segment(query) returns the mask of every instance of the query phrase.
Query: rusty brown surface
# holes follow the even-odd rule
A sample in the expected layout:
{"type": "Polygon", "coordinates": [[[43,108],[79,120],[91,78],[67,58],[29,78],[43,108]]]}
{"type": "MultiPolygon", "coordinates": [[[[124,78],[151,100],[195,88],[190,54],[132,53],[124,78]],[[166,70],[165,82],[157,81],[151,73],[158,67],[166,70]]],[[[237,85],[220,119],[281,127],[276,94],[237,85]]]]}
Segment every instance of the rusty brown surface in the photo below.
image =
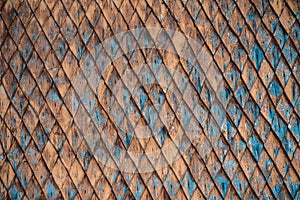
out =
{"type": "MultiPolygon", "coordinates": [[[[265,0],[169,1],[143,0],[125,1],[79,0],[1,0],[0,5],[0,132],[0,199],[178,199],[207,199],[211,198],[232,199],[300,199],[299,179],[300,169],[299,86],[300,78],[299,54],[300,44],[300,5],[298,1],[265,0]],[[78,87],[94,87],[88,84],[90,80],[86,70],[87,60],[97,63],[97,46],[113,35],[138,27],[161,27],[178,31],[195,40],[212,56],[214,64],[222,75],[229,94],[224,121],[217,131],[217,142],[212,144],[210,129],[205,126],[206,121],[198,124],[202,136],[191,145],[187,152],[165,168],[145,173],[127,173],[111,168],[100,162],[90,151],[74,119],[78,108],[73,104],[80,101],[82,95],[76,92],[78,87]],[[81,77],[83,81],[79,83],[74,77],[81,77]],[[204,146],[206,151],[202,152],[204,146]]],[[[124,73],[122,63],[132,68],[146,61],[151,62],[151,56],[155,55],[166,64],[177,70],[191,82],[202,75],[192,73],[184,60],[176,55],[153,48],[150,53],[145,50],[136,50],[136,63],[129,62],[132,54],[128,53],[111,64],[108,71],[102,75],[97,93],[87,94],[87,99],[96,96],[97,100],[92,110],[98,109],[105,122],[100,127],[111,139],[117,145],[124,149],[143,152],[162,148],[155,137],[145,140],[133,138],[127,148],[124,144],[124,140],[111,119],[107,115],[107,104],[112,98],[110,91],[112,84],[124,73]]],[[[209,84],[205,79],[199,91],[193,94],[205,111],[203,115],[206,120],[211,112],[205,89],[209,84]]],[[[180,112],[172,113],[175,133],[168,129],[164,144],[169,142],[180,128],[179,124],[180,112]]],[[[171,95],[165,94],[165,102],[161,112],[169,112],[172,105],[171,95]]],[[[150,89],[145,88],[145,94],[151,99],[150,89]]]]}

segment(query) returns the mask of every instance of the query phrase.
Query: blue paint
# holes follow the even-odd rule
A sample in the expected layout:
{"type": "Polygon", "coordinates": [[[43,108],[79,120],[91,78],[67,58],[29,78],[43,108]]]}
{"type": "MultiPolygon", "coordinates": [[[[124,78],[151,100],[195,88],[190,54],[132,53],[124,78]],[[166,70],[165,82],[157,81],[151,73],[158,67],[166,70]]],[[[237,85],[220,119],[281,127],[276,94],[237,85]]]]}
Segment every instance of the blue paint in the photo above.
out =
{"type": "Polygon", "coordinates": [[[93,121],[97,123],[96,124],[99,129],[103,126],[106,121],[106,118],[102,115],[104,114],[101,114],[100,108],[97,107],[94,111],[93,115],[92,116],[93,121]]]}
{"type": "Polygon", "coordinates": [[[259,70],[262,62],[263,56],[264,58],[264,54],[263,52],[257,44],[258,43],[254,43],[254,44],[251,51],[250,56],[251,59],[255,61],[255,64],[256,70],[259,70]]]}
{"type": "Polygon", "coordinates": [[[232,148],[235,156],[237,156],[244,152],[246,148],[246,144],[241,140],[237,141],[234,140],[234,146],[232,148]]]}
{"type": "Polygon", "coordinates": [[[276,114],[274,117],[273,121],[272,126],[277,136],[279,137],[280,141],[282,141],[286,131],[287,127],[286,123],[276,114]]]}
{"type": "Polygon", "coordinates": [[[76,192],[76,190],[70,187],[65,187],[65,193],[67,194],[68,198],[68,200],[70,200],[74,199],[76,192]]]}
{"type": "Polygon", "coordinates": [[[75,44],[77,52],[76,55],[77,59],[79,60],[81,57],[85,47],[83,46],[85,45],[80,44],[82,43],[76,42],[76,46],[75,44]]]}
{"type": "Polygon", "coordinates": [[[287,123],[289,121],[286,119],[289,119],[292,113],[292,108],[288,102],[283,102],[281,100],[277,106],[277,108],[279,108],[283,113],[283,118],[284,118],[287,123]]]}
{"type": "Polygon", "coordinates": [[[289,125],[289,128],[296,137],[297,142],[299,142],[300,140],[300,124],[298,119],[296,118],[291,118],[289,125]]]}
{"type": "MultiPolygon", "coordinates": [[[[270,200],[269,195],[265,193],[263,193],[262,196],[262,200],[270,200]]],[[[273,198],[272,197],[272,199],[273,199],[273,198]]]]}
{"type": "Polygon", "coordinates": [[[221,167],[220,163],[216,160],[218,159],[213,159],[214,163],[209,166],[208,167],[213,180],[215,180],[219,171],[220,171],[221,167]]]}
{"type": "Polygon", "coordinates": [[[275,95],[277,100],[281,95],[282,91],[280,86],[276,79],[274,79],[270,85],[269,87],[269,91],[274,97],[275,95]]]}
{"type": "Polygon", "coordinates": [[[179,111],[178,109],[178,111],[180,118],[180,124],[181,122],[183,126],[186,127],[187,127],[187,126],[189,123],[191,116],[191,114],[187,106],[185,105],[187,104],[181,104],[180,109],[179,111]]]}
{"type": "Polygon", "coordinates": [[[284,81],[283,85],[285,88],[287,81],[288,83],[288,80],[290,76],[291,72],[286,63],[282,60],[281,60],[278,65],[276,69],[277,73],[277,75],[282,77],[284,81]]]}
{"type": "Polygon", "coordinates": [[[201,76],[202,75],[202,71],[198,68],[194,67],[192,71],[192,80],[193,84],[195,87],[197,92],[199,93],[201,92],[202,84],[204,80],[201,76]]]}
{"type": "Polygon", "coordinates": [[[25,165],[21,165],[17,171],[17,175],[19,178],[21,185],[22,183],[23,188],[26,188],[29,182],[28,178],[31,178],[27,175],[30,175],[26,173],[25,174],[21,172],[21,168],[25,167],[23,166],[25,165]]]}
{"type": "Polygon", "coordinates": [[[243,176],[241,172],[239,170],[233,178],[233,184],[235,187],[238,194],[242,199],[245,193],[245,189],[246,190],[248,186],[247,182],[242,181],[241,176],[243,176]]]}
{"type": "MultiPolygon", "coordinates": [[[[52,119],[52,115],[50,111],[48,110],[50,109],[46,109],[44,113],[43,112],[41,119],[42,117],[42,121],[43,125],[42,125],[47,135],[48,134],[49,134],[51,130],[52,126],[52,122],[54,122],[50,119],[52,119]]],[[[40,126],[39,129],[37,132],[43,132],[44,135],[44,132],[40,126]]],[[[38,135],[40,136],[39,133],[38,135]]]]}
{"type": "MultiPolygon", "coordinates": [[[[149,47],[153,45],[153,42],[151,37],[149,33],[144,33],[140,35],[146,34],[143,36],[142,42],[140,38],[139,42],[141,42],[143,43],[139,46],[149,47]]],[[[147,48],[146,51],[146,56],[150,55],[149,54],[150,48],[147,48]]]]}
{"type": "Polygon", "coordinates": [[[216,32],[212,30],[211,33],[211,37],[209,37],[209,39],[212,45],[213,53],[215,53],[215,51],[218,45],[219,41],[219,37],[216,33],[216,32]]]}
{"type": "Polygon", "coordinates": [[[148,125],[150,126],[150,128],[154,127],[154,123],[156,120],[156,116],[157,118],[156,114],[157,114],[151,105],[147,104],[146,103],[144,110],[142,112],[148,125]]]}
{"type": "Polygon", "coordinates": [[[90,114],[92,113],[96,104],[96,99],[94,98],[94,94],[92,94],[91,95],[90,90],[85,90],[81,98],[81,100],[88,112],[90,114]]]}
{"type": "Polygon", "coordinates": [[[217,150],[217,155],[222,163],[223,163],[226,155],[228,151],[229,147],[224,141],[225,140],[219,139],[218,143],[217,141],[217,146],[218,152],[217,150]]]}
{"type": "Polygon", "coordinates": [[[270,60],[272,67],[273,65],[274,70],[278,64],[280,57],[280,52],[274,43],[275,42],[271,42],[269,47],[267,51],[270,52],[268,53],[272,55],[271,56],[270,60]]]}
{"type": "MultiPolygon", "coordinates": [[[[274,33],[276,26],[277,25],[279,20],[278,19],[277,17],[276,19],[274,18],[273,17],[272,21],[268,22],[270,23],[271,32],[274,33]]],[[[271,12],[273,12],[272,10],[271,12]]]]}
{"type": "Polygon", "coordinates": [[[275,147],[274,150],[273,154],[274,158],[278,155],[279,149],[279,147],[275,147]]]}
{"type": "Polygon", "coordinates": [[[188,172],[187,172],[182,180],[182,186],[186,188],[188,192],[189,196],[187,197],[191,198],[196,187],[196,185],[192,178],[191,174],[188,172]]]}
{"type": "Polygon", "coordinates": [[[273,166],[273,162],[271,158],[269,156],[268,158],[263,160],[263,169],[262,169],[264,174],[266,178],[268,178],[271,172],[269,169],[273,166]]]}
{"type": "Polygon", "coordinates": [[[261,41],[263,41],[259,43],[262,45],[263,51],[267,51],[266,50],[269,44],[268,41],[269,43],[270,38],[266,31],[266,28],[265,30],[264,26],[261,25],[258,31],[258,33],[261,38],[261,41]]]}
{"type": "Polygon", "coordinates": [[[229,177],[233,177],[237,167],[236,164],[233,159],[227,158],[229,159],[225,160],[224,164],[224,168],[229,177]]]}
{"type": "Polygon", "coordinates": [[[239,110],[238,106],[233,103],[231,103],[227,109],[227,111],[231,117],[231,118],[236,126],[238,127],[240,120],[242,115],[240,110],[239,110]]]}
{"type": "Polygon", "coordinates": [[[200,123],[200,124],[204,125],[202,124],[204,123],[206,118],[208,114],[207,110],[205,110],[203,106],[200,105],[196,107],[193,111],[195,116],[200,123]]]}
{"type": "Polygon", "coordinates": [[[53,184],[52,185],[52,181],[50,179],[46,184],[45,186],[47,199],[50,199],[55,200],[57,195],[57,191],[53,184]]]}
{"type": "Polygon", "coordinates": [[[171,197],[175,197],[176,195],[176,190],[179,186],[179,184],[175,183],[173,183],[171,179],[170,179],[168,176],[164,182],[164,184],[167,188],[168,189],[168,193],[169,193],[171,197]]]}
{"type": "MultiPolygon", "coordinates": [[[[287,60],[290,65],[293,65],[296,59],[298,54],[297,55],[297,51],[293,48],[293,46],[287,43],[284,48],[283,50],[283,54],[284,54],[287,60]]],[[[299,29],[299,34],[298,34],[300,38],[300,31],[299,29]]],[[[300,44],[300,41],[299,42],[300,44]]]]}
{"type": "Polygon", "coordinates": [[[285,177],[290,166],[290,163],[284,163],[286,164],[283,170],[283,176],[285,177]]]}
{"type": "Polygon", "coordinates": [[[144,70],[140,73],[142,74],[141,82],[146,85],[149,85],[153,83],[155,81],[153,80],[154,78],[151,73],[151,72],[148,71],[148,70],[144,70]]]}
{"type": "MultiPolygon", "coordinates": [[[[244,59],[243,59],[247,54],[241,45],[237,45],[239,46],[234,51],[232,56],[231,56],[233,61],[240,70],[241,71],[243,71],[244,63],[243,64],[244,59]]],[[[249,43],[250,43],[248,38],[246,37],[244,37],[243,40],[246,41],[247,45],[246,43],[247,49],[251,48],[249,47],[249,43]]],[[[233,64],[231,68],[234,68],[234,66],[233,64]]]]}
{"type": "MultiPolygon", "coordinates": [[[[32,45],[28,38],[26,39],[24,40],[26,40],[26,44],[25,48],[23,48],[21,49],[22,55],[25,61],[26,60],[28,59],[32,49],[32,45]]],[[[23,36],[26,37],[28,36],[23,36]]]]}
{"type": "Polygon", "coordinates": [[[198,6],[196,10],[195,5],[196,4],[192,3],[191,2],[192,8],[193,11],[191,12],[193,20],[195,21],[196,20],[199,13],[201,9],[200,5],[199,8],[198,6]]]}
{"type": "Polygon", "coordinates": [[[117,199],[119,200],[123,200],[124,196],[125,196],[126,192],[128,189],[127,185],[125,185],[122,181],[117,183],[116,182],[116,187],[117,191],[119,191],[117,194],[117,199]]]}
{"type": "Polygon", "coordinates": [[[209,200],[222,200],[222,198],[219,198],[221,197],[214,195],[216,194],[211,194],[209,198],[209,200]]]}
{"type": "Polygon", "coordinates": [[[9,195],[10,199],[17,200],[21,200],[22,198],[22,196],[23,192],[19,191],[19,190],[16,185],[17,184],[13,184],[10,189],[9,191],[9,195]]]}
{"type": "Polygon", "coordinates": [[[297,113],[300,113],[300,97],[295,106],[295,108],[297,113]]]}
{"type": "Polygon", "coordinates": [[[34,188],[34,192],[35,200],[38,200],[39,198],[39,192],[37,188],[34,188]]]}
{"type": "Polygon", "coordinates": [[[158,111],[159,110],[160,110],[164,101],[165,97],[163,91],[161,90],[157,92],[154,88],[152,91],[151,89],[151,94],[152,94],[154,98],[154,102],[153,102],[155,105],[158,111]]]}
{"type": "Polygon", "coordinates": [[[258,161],[262,150],[263,148],[263,144],[258,140],[257,136],[253,134],[249,141],[249,145],[251,146],[251,151],[256,160],[258,161]]]}
{"type": "Polygon", "coordinates": [[[243,26],[237,23],[235,23],[234,26],[238,31],[240,33],[242,30],[243,26]]]}
{"type": "Polygon", "coordinates": [[[285,32],[283,27],[279,24],[278,24],[274,34],[278,42],[281,49],[282,49],[283,45],[284,45],[288,38],[288,36],[285,32]]]}
{"type": "Polygon", "coordinates": [[[292,183],[291,180],[291,176],[289,176],[291,175],[287,176],[286,180],[284,181],[288,188],[293,198],[295,196],[297,191],[299,187],[299,183],[295,182],[292,183]]]}
{"type": "Polygon", "coordinates": [[[251,116],[251,119],[253,123],[255,122],[258,116],[260,108],[255,104],[251,101],[248,101],[246,105],[246,112],[248,116],[251,116]]]}
{"type": "Polygon", "coordinates": [[[52,88],[52,90],[51,88],[48,94],[49,99],[52,101],[57,101],[58,104],[61,104],[62,102],[62,101],[58,94],[56,90],[52,88]]]}
{"type": "Polygon", "coordinates": [[[230,84],[232,84],[231,89],[234,91],[237,85],[238,80],[240,77],[240,75],[235,66],[231,66],[233,67],[229,68],[229,71],[225,72],[225,73],[229,80],[230,84]]]}
{"type": "MultiPolygon", "coordinates": [[[[127,110],[125,111],[132,110],[133,105],[132,101],[130,101],[131,94],[130,93],[126,88],[122,88],[122,101],[128,105],[124,105],[128,107],[124,109],[127,110]],[[129,105],[128,103],[129,101],[129,105]]],[[[128,112],[125,113],[128,114],[128,112]]]]}
{"type": "MultiPolygon", "coordinates": [[[[300,96],[300,92],[299,87],[298,87],[296,82],[293,82],[292,87],[292,101],[291,99],[292,105],[296,105],[295,104],[298,98],[300,99],[299,96],[300,96]]],[[[300,107],[300,106],[298,107],[299,109],[300,107]]],[[[296,107],[297,109],[297,106],[296,107]]]]}
{"type": "Polygon", "coordinates": [[[261,109],[263,105],[263,101],[260,100],[263,99],[262,95],[263,97],[263,92],[264,91],[260,90],[256,93],[256,96],[254,97],[256,101],[256,102],[261,109]]]}
{"type": "Polygon", "coordinates": [[[16,119],[12,116],[11,116],[9,121],[9,125],[12,127],[16,127],[16,119]]]}
{"type": "Polygon", "coordinates": [[[39,127],[39,128],[36,129],[35,133],[37,136],[37,145],[39,150],[43,150],[41,149],[43,148],[45,143],[47,139],[47,137],[43,130],[39,127]]]}
{"type": "Polygon", "coordinates": [[[248,88],[248,90],[250,90],[253,84],[256,79],[256,75],[257,77],[256,73],[251,71],[252,67],[250,65],[247,69],[247,72],[246,70],[248,80],[247,80],[246,84],[248,88]]]}
{"type": "Polygon", "coordinates": [[[244,107],[244,105],[246,101],[247,95],[247,89],[242,85],[240,85],[235,92],[235,96],[238,102],[243,109],[244,107]]]}
{"type": "Polygon", "coordinates": [[[229,182],[229,180],[223,175],[221,174],[220,173],[216,179],[217,182],[220,188],[222,197],[225,197],[228,190],[229,182]]]}
{"type": "MultiPolygon", "coordinates": [[[[88,54],[87,58],[81,58],[86,60],[85,61],[83,65],[85,76],[88,77],[91,75],[91,70],[92,71],[96,70],[94,67],[93,61],[92,60],[90,56],[88,54]]],[[[92,72],[92,73],[96,73],[97,72],[92,72]]]]}
{"type": "Polygon", "coordinates": [[[72,23],[68,24],[68,20],[66,20],[66,26],[60,28],[62,28],[62,31],[68,41],[70,41],[75,33],[74,29],[74,25],[72,23]]]}
{"type": "Polygon", "coordinates": [[[219,139],[220,133],[220,132],[217,125],[216,126],[215,122],[208,122],[208,136],[210,140],[211,142],[212,140],[212,145],[215,146],[218,139],[219,139]]]}
{"type": "Polygon", "coordinates": [[[109,47],[107,49],[108,51],[107,52],[109,53],[110,57],[114,58],[115,57],[119,46],[115,40],[116,39],[111,39],[110,42],[109,47]]]}
{"type": "MultiPolygon", "coordinates": [[[[232,44],[236,44],[238,40],[238,39],[234,33],[233,32],[229,30],[228,35],[228,39],[231,41],[228,41],[232,44]]],[[[239,49],[237,50],[239,51],[239,49]]],[[[239,52],[237,53],[239,54],[239,52]]]]}
{"type": "Polygon", "coordinates": [[[162,60],[155,54],[153,54],[152,57],[153,61],[151,66],[150,67],[153,72],[153,73],[157,73],[158,69],[163,66],[161,66],[162,64],[162,60]]]}
{"type": "Polygon", "coordinates": [[[133,183],[134,189],[136,190],[133,190],[133,194],[137,200],[141,199],[141,194],[142,196],[143,190],[142,184],[140,180],[141,179],[137,179],[137,181],[133,183]]]}
{"type": "Polygon", "coordinates": [[[250,25],[254,30],[254,32],[256,32],[258,28],[258,25],[257,25],[255,20],[259,18],[259,16],[257,16],[256,12],[254,12],[255,10],[254,9],[250,9],[246,18],[246,20],[252,22],[250,25]]]}
{"type": "MultiPolygon", "coordinates": [[[[228,20],[230,19],[233,11],[235,7],[235,4],[232,0],[231,2],[227,1],[220,1],[217,3],[220,3],[221,8],[222,6],[222,11],[223,11],[226,18],[228,20]]],[[[210,5],[210,9],[212,9],[211,7],[210,5]]]]}
{"type": "Polygon", "coordinates": [[[231,145],[233,142],[233,140],[235,135],[234,135],[236,131],[234,127],[231,123],[227,117],[226,117],[224,121],[222,126],[222,130],[226,131],[225,132],[225,136],[227,140],[231,145]]]}
{"type": "Polygon", "coordinates": [[[30,139],[30,137],[27,137],[26,133],[23,133],[23,132],[22,128],[19,132],[20,138],[20,145],[23,150],[25,150],[30,139]]]}
{"type": "Polygon", "coordinates": [[[137,92],[137,93],[139,100],[139,109],[142,110],[143,110],[143,109],[145,105],[145,103],[147,99],[147,93],[146,95],[142,88],[139,88],[137,92]]]}
{"type": "Polygon", "coordinates": [[[161,182],[155,174],[153,174],[152,178],[148,181],[151,183],[152,183],[150,187],[151,187],[151,191],[154,196],[154,197],[158,197],[156,196],[160,194],[157,193],[157,189],[162,188],[162,186],[161,182]]]}
{"type": "Polygon", "coordinates": [[[299,22],[296,21],[293,26],[292,29],[291,34],[292,32],[292,34],[298,43],[299,45],[300,43],[300,26],[299,22]]]}
{"type": "Polygon", "coordinates": [[[211,112],[215,119],[218,125],[221,126],[221,124],[223,121],[225,114],[222,106],[218,103],[213,103],[211,107],[211,112]]]}
{"type": "MultiPolygon", "coordinates": [[[[79,30],[80,32],[84,43],[87,44],[87,42],[88,42],[91,35],[92,35],[92,31],[89,32],[85,30],[83,30],[79,28],[79,30]]],[[[90,26],[89,24],[85,26],[90,26]]],[[[88,27],[90,28],[92,27],[88,27]]]]}
{"type": "Polygon", "coordinates": [[[24,70],[26,66],[24,62],[22,62],[20,66],[20,69],[16,72],[16,76],[18,80],[20,80],[22,73],[24,70]]]}
{"type": "Polygon", "coordinates": [[[114,174],[113,172],[111,179],[111,182],[115,182],[117,178],[118,173],[117,169],[115,172],[114,170],[114,174]]]}
{"type": "Polygon", "coordinates": [[[278,195],[279,195],[281,187],[282,184],[277,181],[279,180],[276,180],[276,182],[275,186],[271,187],[272,190],[276,198],[278,195]]]}
{"type": "Polygon", "coordinates": [[[3,164],[4,158],[4,154],[0,154],[0,162],[2,162],[3,164]]]}
{"type": "Polygon", "coordinates": [[[165,138],[167,134],[167,129],[164,127],[163,127],[158,134],[157,134],[160,145],[161,145],[161,147],[164,142],[165,138]]]}
{"type": "Polygon", "coordinates": [[[275,109],[274,109],[270,106],[268,104],[267,111],[267,120],[271,123],[272,123],[275,113],[275,109]]]}
{"type": "Polygon", "coordinates": [[[122,153],[122,149],[120,148],[118,147],[120,146],[115,146],[113,152],[112,152],[115,159],[119,162],[120,162],[120,157],[122,153]]]}
{"type": "Polygon", "coordinates": [[[20,57],[20,54],[18,53],[16,53],[11,59],[10,63],[11,69],[15,72],[16,76],[17,79],[20,80],[22,74],[26,66],[24,62],[21,60],[20,57]],[[18,62],[19,58],[21,61],[21,65],[19,67],[16,62],[15,64],[15,60],[17,60],[18,62]]]}
{"type": "Polygon", "coordinates": [[[21,157],[21,153],[20,149],[16,146],[8,153],[8,157],[12,164],[13,169],[16,170],[20,161],[21,157]]]}
{"type": "Polygon", "coordinates": [[[60,38],[56,41],[55,47],[56,45],[56,54],[60,56],[62,59],[63,57],[66,53],[66,45],[64,41],[60,38]]]}
{"type": "Polygon", "coordinates": [[[55,77],[54,79],[54,83],[57,84],[62,84],[63,82],[62,81],[62,77],[58,76],[60,77],[55,77]]]}
{"type": "Polygon", "coordinates": [[[88,168],[89,163],[91,159],[91,153],[89,151],[81,150],[81,148],[78,152],[79,156],[82,159],[83,163],[84,170],[87,170],[88,168]]]}
{"type": "Polygon", "coordinates": [[[220,101],[223,105],[224,106],[226,105],[229,100],[230,95],[230,91],[229,88],[227,88],[226,86],[224,87],[219,88],[219,95],[218,97],[220,101]]]}
{"type": "Polygon", "coordinates": [[[124,142],[126,147],[128,148],[133,136],[131,135],[134,135],[130,132],[126,132],[126,134],[124,138],[123,139],[124,142]]]}
{"type": "Polygon", "coordinates": [[[29,34],[30,38],[31,36],[32,41],[35,41],[37,38],[38,34],[34,33],[36,32],[31,31],[29,34]]]}
{"type": "Polygon", "coordinates": [[[29,146],[27,150],[27,159],[30,164],[33,168],[36,166],[37,161],[35,155],[36,154],[38,154],[37,150],[36,150],[34,146],[34,148],[30,146],[29,146]]]}

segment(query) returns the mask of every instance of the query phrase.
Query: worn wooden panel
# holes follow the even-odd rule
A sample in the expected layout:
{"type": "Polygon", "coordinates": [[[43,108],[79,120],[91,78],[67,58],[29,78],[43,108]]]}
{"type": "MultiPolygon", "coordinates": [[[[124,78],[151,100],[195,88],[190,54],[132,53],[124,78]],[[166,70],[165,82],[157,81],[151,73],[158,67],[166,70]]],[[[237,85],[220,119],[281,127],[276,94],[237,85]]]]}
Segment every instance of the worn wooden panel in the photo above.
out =
{"type": "MultiPolygon", "coordinates": [[[[0,0],[0,132],[0,199],[199,199],[300,199],[299,175],[300,171],[300,88],[300,57],[300,3],[295,0],[219,0],[215,1],[197,0],[186,1],[126,0],[0,0]],[[212,60],[215,71],[211,73],[196,68],[176,53],[168,52],[153,45],[147,49],[135,49],[114,60],[111,56],[132,47],[133,43],[123,38],[123,44],[111,43],[105,48],[100,46],[117,34],[138,27],[151,27],[171,29],[196,41],[212,60]],[[174,160],[166,153],[154,162],[147,153],[141,161],[154,169],[146,172],[137,165],[138,161],[129,159],[125,161],[118,157],[120,152],[100,151],[106,144],[99,132],[107,136],[109,141],[123,151],[142,153],[165,149],[176,140],[176,135],[183,133],[183,138],[192,144],[174,160]],[[149,79],[168,83],[165,88],[159,84],[140,87],[134,95],[126,90],[113,91],[119,84],[125,88],[149,79]],[[123,130],[129,127],[128,123],[143,126],[147,124],[153,137],[139,138],[123,130]],[[216,91],[211,91],[211,79],[215,73],[220,74],[223,85],[216,91]],[[225,99],[225,106],[218,107],[217,92],[225,99]],[[192,139],[184,133],[195,130],[198,139],[192,139]],[[99,75],[97,70],[104,68],[103,62],[110,59],[110,64],[99,75]],[[127,173],[123,168],[134,169],[136,173],[127,173]],[[130,103],[122,107],[126,97],[130,103]],[[167,66],[178,73],[173,73],[163,66],[167,66]],[[126,78],[126,71],[134,71],[126,78]],[[165,162],[164,168],[158,167],[165,162]],[[120,116],[125,113],[126,119],[120,116]],[[115,101],[119,97],[124,100],[115,101]]],[[[185,143],[174,145],[176,152],[185,143]]],[[[188,56],[200,52],[185,51],[188,56]]],[[[140,130],[128,128],[130,133],[140,130]]],[[[183,43],[187,50],[190,43],[183,43]]]]}

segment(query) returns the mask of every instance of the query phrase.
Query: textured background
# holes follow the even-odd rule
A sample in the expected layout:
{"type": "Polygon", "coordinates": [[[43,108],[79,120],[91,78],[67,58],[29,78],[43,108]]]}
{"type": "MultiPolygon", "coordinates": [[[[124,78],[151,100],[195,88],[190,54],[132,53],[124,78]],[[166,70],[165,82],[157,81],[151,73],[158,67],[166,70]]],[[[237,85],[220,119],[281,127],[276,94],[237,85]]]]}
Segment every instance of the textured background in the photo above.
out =
{"type": "MultiPolygon", "coordinates": [[[[135,0],[131,2],[124,0],[108,1],[94,0],[0,0],[0,139],[0,199],[61,199],[199,199],[204,198],[249,199],[274,198],[291,199],[300,199],[299,175],[300,171],[300,133],[299,122],[300,100],[299,96],[300,66],[299,50],[300,46],[300,2],[295,0],[281,1],[256,0],[176,1],[135,0]],[[99,91],[96,95],[98,100],[90,108],[92,113],[100,113],[99,127],[118,145],[125,149],[134,149],[147,150],[161,147],[157,138],[141,141],[134,139],[124,142],[124,138],[107,115],[107,103],[112,97],[110,89],[114,81],[122,75],[122,63],[126,63],[128,68],[135,67],[130,59],[134,58],[135,62],[151,61],[154,56],[162,62],[173,66],[194,84],[197,79],[201,80],[194,96],[198,103],[203,108],[199,124],[202,134],[200,140],[192,145],[187,153],[166,168],[152,172],[128,174],[108,167],[99,162],[89,151],[73,119],[77,109],[77,104],[86,104],[74,90],[74,77],[79,74],[85,79],[90,80],[86,61],[96,63],[99,49],[95,48],[105,39],[117,33],[140,26],[149,27],[162,27],[180,31],[200,43],[213,57],[213,61],[223,75],[229,95],[225,118],[221,126],[216,128],[214,136],[217,142],[212,142],[210,128],[205,126],[207,119],[212,120],[210,105],[213,97],[206,89],[209,85],[202,72],[192,73],[192,69],[178,56],[153,49],[149,51],[141,50],[126,55],[110,66],[110,72],[103,75],[99,91]],[[201,147],[205,147],[206,152],[200,152],[201,147]]],[[[164,95],[164,111],[168,110],[170,104],[174,104],[168,93],[164,95]]],[[[176,128],[181,114],[171,113],[172,123],[176,128]]],[[[150,89],[145,88],[145,93],[150,102],[154,99],[149,93],[150,89]]],[[[171,140],[171,130],[167,130],[164,141],[171,140]]]]}

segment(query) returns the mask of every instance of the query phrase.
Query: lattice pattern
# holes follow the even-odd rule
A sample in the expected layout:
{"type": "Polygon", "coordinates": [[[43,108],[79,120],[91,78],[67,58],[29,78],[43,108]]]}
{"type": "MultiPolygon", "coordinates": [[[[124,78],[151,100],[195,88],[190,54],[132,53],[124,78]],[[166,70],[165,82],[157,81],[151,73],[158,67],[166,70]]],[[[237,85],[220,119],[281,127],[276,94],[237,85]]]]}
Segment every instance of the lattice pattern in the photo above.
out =
{"type": "MultiPolygon", "coordinates": [[[[5,0],[0,2],[0,138],[0,199],[33,199],[37,198],[58,199],[206,199],[214,198],[237,199],[256,199],[267,198],[300,199],[299,175],[300,171],[300,88],[300,22],[300,5],[298,1],[264,0],[171,1],[139,0],[132,2],[125,0],[116,1],[86,0],[5,0]],[[115,126],[108,114],[113,109],[107,105],[114,100],[110,90],[127,68],[131,69],[144,62],[151,62],[154,57],[167,65],[172,65],[193,84],[196,92],[191,95],[185,93],[185,85],[170,74],[174,83],[171,87],[183,96],[183,102],[199,105],[199,115],[190,117],[187,123],[196,123],[203,133],[199,141],[191,146],[188,152],[166,168],[152,172],[131,174],[112,169],[99,162],[89,150],[74,118],[85,108],[83,112],[97,122],[96,126],[123,148],[141,151],[159,148],[172,139],[174,132],[179,131],[185,108],[171,112],[173,107],[179,106],[170,93],[163,94],[158,120],[166,126],[166,134],[157,136],[145,141],[126,137],[115,126]],[[79,94],[77,88],[81,88],[85,91],[96,91],[90,80],[89,71],[99,59],[99,44],[112,35],[137,27],[161,27],[180,31],[200,43],[213,56],[213,64],[218,67],[226,83],[228,102],[220,127],[205,127],[208,120],[215,124],[220,123],[211,116],[214,95],[207,90],[209,84],[203,73],[192,68],[178,56],[154,49],[131,52],[111,64],[109,72],[102,75],[97,93],[79,94]],[[82,98],[91,99],[96,95],[98,101],[88,102],[82,98]],[[160,117],[166,113],[171,113],[167,120],[160,117]],[[77,78],[83,81],[78,84],[77,78]]],[[[140,118],[154,117],[145,107],[157,100],[155,95],[161,87],[143,88],[146,106],[132,101],[132,107],[138,114],[127,120],[137,123],[140,118]]],[[[144,70],[153,77],[170,73],[162,69],[155,71],[150,67],[144,70]]],[[[139,80],[140,74],[136,73],[134,78],[139,80]]]]}

